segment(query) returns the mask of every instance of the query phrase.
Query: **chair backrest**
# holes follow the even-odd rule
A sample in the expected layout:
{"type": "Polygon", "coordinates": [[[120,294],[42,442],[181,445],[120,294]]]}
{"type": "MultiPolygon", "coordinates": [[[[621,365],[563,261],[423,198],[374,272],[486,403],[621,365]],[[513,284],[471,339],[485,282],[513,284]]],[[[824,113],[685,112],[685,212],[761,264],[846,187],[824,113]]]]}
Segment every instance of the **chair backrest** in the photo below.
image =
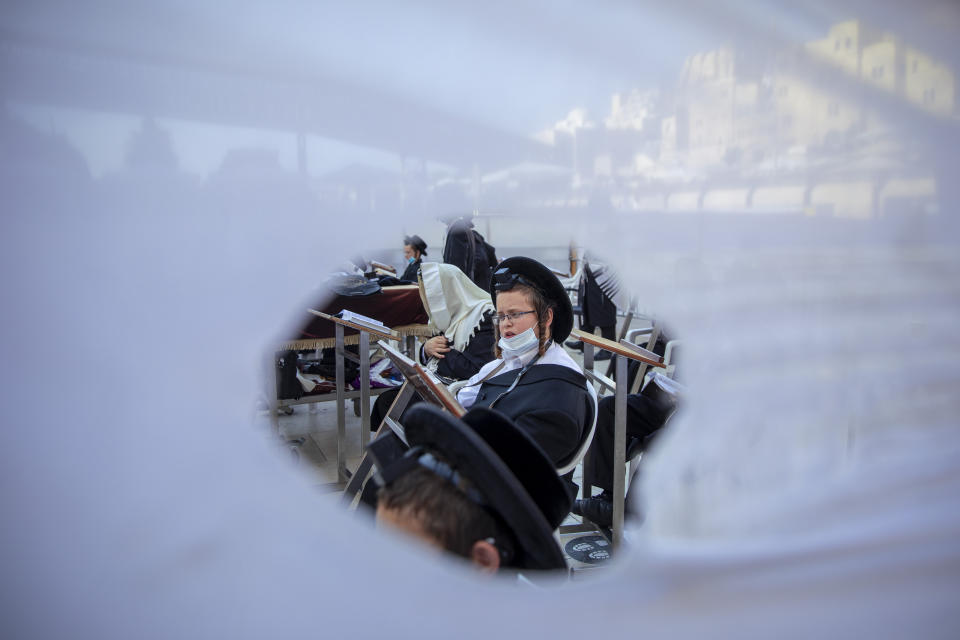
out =
{"type": "Polygon", "coordinates": [[[568,460],[564,460],[557,468],[558,475],[564,475],[570,472],[578,465],[585,455],[591,444],[595,433],[598,413],[598,401],[596,391],[593,385],[588,380],[587,387],[592,406],[592,417],[589,421],[589,427],[585,430],[577,449],[568,460]]]}
{"type": "Polygon", "coordinates": [[[448,390],[456,397],[456,396],[460,389],[467,385],[468,379],[462,380],[457,380],[447,385],[448,390]]]}
{"type": "MultiPolygon", "coordinates": [[[[676,372],[676,350],[682,346],[683,341],[679,339],[667,341],[665,349],[663,360],[665,366],[661,373],[669,378],[674,379],[676,372]]],[[[642,381],[644,387],[657,371],[647,371],[647,373],[642,381]]]]}
{"type": "Polygon", "coordinates": [[[665,346],[664,359],[664,363],[666,366],[664,374],[673,379],[675,374],[676,364],[675,359],[675,350],[683,344],[681,339],[669,340],[665,346]]]}
{"type": "MultiPolygon", "coordinates": [[[[661,332],[659,325],[653,323],[648,333],[642,334],[638,332],[634,335],[645,335],[647,338],[645,348],[650,351],[654,351],[656,344],[661,332]]],[[[629,393],[638,393],[644,381],[645,377],[648,372],[649,366],[645,363],[641,363],[637,372],[633,385],[629,388],[629,393]]],[[[639,345],[641,341],[633,339],[632,335],[629,339],[639,345]]]]}

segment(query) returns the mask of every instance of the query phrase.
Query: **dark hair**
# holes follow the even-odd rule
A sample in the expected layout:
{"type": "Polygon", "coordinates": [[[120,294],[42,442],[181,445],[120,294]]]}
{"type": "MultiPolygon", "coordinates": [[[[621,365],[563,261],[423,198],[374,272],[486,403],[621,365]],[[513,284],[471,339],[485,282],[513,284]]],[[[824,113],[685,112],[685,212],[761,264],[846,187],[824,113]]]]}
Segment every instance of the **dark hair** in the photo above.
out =
{"type": "Polygon", "coordinates": [[[417,235],[412,235],[404,237],[404,244],[411,247],[423,256],[427,256],[427,244],[417,235]]]}
{"type": "Polygon", "coordinates": [[[512,556],[512,538],[494,515],[472,501],[448,481],[426,468],[418,467],[401,476],[380,489],[377,495],[378,505],[398,511],[406,517],[415,518],[427,533],[441,544],[448,552],[469,559],[474,542],[493,537],[501,554],[502,564],[512,556]]]}
{"type": "MultiPolygon", "coordinates": [[[[539,288],[527,284],[517,283],[508,291],[518,291],[525,294],[536,312],[539,341],[538,352],[541,356],[546,352],[546,339],[547,327],[545,321],[548,310],[553,310],[555,315],[557,305],[546,296],[539,288]]],[[[499,344],[500,333],[498,323],[494,321],[494,353],[496,358],[500,358],[502,354],[499,344]]]]}

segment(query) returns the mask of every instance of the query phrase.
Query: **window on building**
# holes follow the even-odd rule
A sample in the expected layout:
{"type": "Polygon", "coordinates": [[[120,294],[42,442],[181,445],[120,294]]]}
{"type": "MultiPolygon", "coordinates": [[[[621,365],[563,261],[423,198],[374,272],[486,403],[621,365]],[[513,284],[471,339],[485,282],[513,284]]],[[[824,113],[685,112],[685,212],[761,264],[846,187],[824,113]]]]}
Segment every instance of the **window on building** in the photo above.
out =
{"type": "Polygon", "coordinates": [[[923,93],[923,104],[933,104],[935,101],[935,88],[926,88],[923,93]]]}
{"type": "Polygon", "coordinates": [[[852,48],[852,38],[848,36],[845,40],[845,48],[849,50],[850,49],[852,48]]]}
{"type": "Polygon", "coordinates": [[[841,41],[842,40],[838,39],[835,41],[835,45],[834,49],[835,51],[839,51],[841,47],[841,41]]]}
{"type": "Polygon", "coordinates": [[[839,113],[839,105],[837,101],[831,101],[828,105],[828,114],[831,116],[837,116],[839,113]]]}
{"type": "Polygon", "coordinates": [[[914,73],[918,72],[918,61],[919,60],[915,59],[912,61],[912,65],[911,68],[914,73]]]}
{"type": "Polygon", "coordinates": [[[787,96],[788,92],[788,87],[784,85],[782,85],[778,88],[777,93],[778,97],[782,98],[787,96]]]}
{"type": "Polygon", "coordinates": [[[883,78],[884,72],[884,68],[881,64],[880,66],[874,66],[871,71],[871,77],[874,79],[879,79],[883,78]]]}

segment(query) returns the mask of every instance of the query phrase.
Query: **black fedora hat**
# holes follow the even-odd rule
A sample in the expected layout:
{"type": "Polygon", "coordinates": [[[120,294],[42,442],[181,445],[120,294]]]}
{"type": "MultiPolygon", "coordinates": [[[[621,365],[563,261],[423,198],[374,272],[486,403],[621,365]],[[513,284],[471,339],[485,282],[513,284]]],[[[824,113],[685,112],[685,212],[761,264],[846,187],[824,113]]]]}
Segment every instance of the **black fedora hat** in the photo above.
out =
{"type": "MultiPolygon", "coordinates": [[[[422,455],[423,450],[436,453],[456,472],[466,478],[482,499],[483,506],[500,518],[513,535],[516,546],[514,556],[508,565],[516,568],[536,570],[566,569],[564,557],[552,534],[569,511],[571,500],[565,484],[542,449],[525,433],[499,412],[484,408],[472,409],[460,419],[431,405],[420,403],[410,407],[404,414],[404,434],[411,449],[398,461],[376,460],[382,475],[391,481],[399,476],[391,467],[405,471],[414,468],[409,458],[422,455]]],[[[371,442],[371,452],[376,448],[371,442]]]]}
{"type": "Polygon", "coordinates": [[[555,305],[553,321],[551,325],[551,339],[560,345],[569,335],[573,327],[574,316],[569,296],[557,276],[548,268],[536,260],[527,257],[515,256],[504,260],[497,265],[491,280],[491,295],[495,305],[498,291],[507,291],[519,282],[535,285],[555,305]]]}
{"type": "Polygon", "coordinates": [[[427,246],[426,242],[418,235],[411,235],[404,238],[404,244],[413,247],[419,251],[423,256],[427,256],[427,251],[426,253],[427,246]]]}

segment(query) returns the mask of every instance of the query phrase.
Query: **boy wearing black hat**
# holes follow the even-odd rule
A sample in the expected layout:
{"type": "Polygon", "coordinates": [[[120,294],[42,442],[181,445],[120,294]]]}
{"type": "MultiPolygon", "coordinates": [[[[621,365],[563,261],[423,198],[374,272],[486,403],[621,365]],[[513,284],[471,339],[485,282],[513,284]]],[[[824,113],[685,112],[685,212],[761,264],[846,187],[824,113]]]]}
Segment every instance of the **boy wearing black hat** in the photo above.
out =
{"type": "Polygon", "coordinates": [[[569,505],[567,489],[543,451],[520,429],[498,412],[482,408],[469,411],[461,420],[432,406],[421,404],[410,408],[405,417],[405,435],[409,449],[405,448],[391,431],[368,445],[378,468],[376,481],[381,487],[378,495],[377,524],[396,528],[433,546],[464,558],[485,572],[493,572],[506,567],[531,570],[565,569],[565,561],[552,533],[566,515],[569,505]]]}
{"type": "Polygon", "coordinates": [[[423,257],[427,256],[427,245],[424,240],[417,235],[412,235],[404,237],[404,257],[407,261],[407,265],[400,279],[406,281],[417,283],[417,276],[423,257]]]}
{"type": "Polygon", "coordinates": [[[485,365],[458,393],[458,400],[465,407],[491,407],[504,414],[541,446],[557,468],[562,468],[576,453],[583,435],[592,422],[595,403],[592,386],[588,384],[579,366],[560,345],[569,334],[573,323],[572,306],[565,290],[556,275],[541,263],[526,257],[514,257],[505,260],[498,265],[491,282],[492,297],[497,310],[494,320],[497,359],[485,365]]]}

